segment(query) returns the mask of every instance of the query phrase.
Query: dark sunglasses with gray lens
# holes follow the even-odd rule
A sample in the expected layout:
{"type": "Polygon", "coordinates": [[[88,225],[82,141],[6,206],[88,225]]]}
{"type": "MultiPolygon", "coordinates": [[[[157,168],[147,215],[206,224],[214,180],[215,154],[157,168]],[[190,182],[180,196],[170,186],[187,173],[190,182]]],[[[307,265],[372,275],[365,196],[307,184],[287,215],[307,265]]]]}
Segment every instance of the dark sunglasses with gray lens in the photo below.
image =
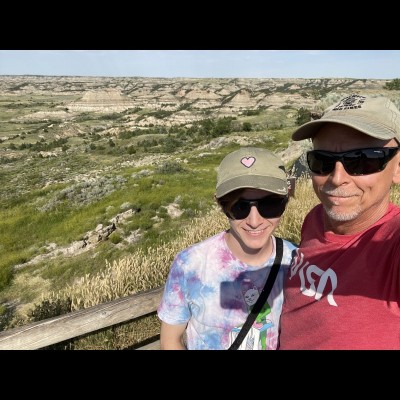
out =
{"type": "Polygon", "coordinates": [[[252,205],[256,207],[259,213],[263,218],[276,218],[281,216],[285,210],[286,205],[289,197],[274,197],[268,196],[261,199],[256,200],[238,199],[231,207],[229,211],[224,207],[224,211],[228,218],[233,219],[243,219],[247,218],[251,210],[252,205]]]}
{"type": "Polygon", "coordinates": [[[352,176],[367,175],[383,171],[391,159],[395,156],[399,149],[399,147],[378,147],[374,148],[368,148],[356,149],[344,152],[334,152],[319,150],[307,151],[307,162],[310,169],[315,175],[329,175],[335,168],[336,162],[341,162],[347,173],[352,176]]]}

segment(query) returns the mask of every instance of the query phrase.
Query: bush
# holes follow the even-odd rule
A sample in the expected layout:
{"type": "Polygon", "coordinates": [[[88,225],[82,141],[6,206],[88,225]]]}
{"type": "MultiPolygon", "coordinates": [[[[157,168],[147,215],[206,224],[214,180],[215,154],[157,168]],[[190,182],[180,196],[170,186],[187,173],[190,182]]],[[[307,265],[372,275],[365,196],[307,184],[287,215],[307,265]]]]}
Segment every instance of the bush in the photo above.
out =
{"type": "Polygon", "coordinates": [[[249,122],[244,122],[242,126],[242,130],[246,132],[250,132],[252,129],[252,124],[249,122]]]}
{"type": "Polygon", "coordinates": [[[13,270],[11,266],[5,267],[5,266],[0,268],[0,291],[9,286],[14,275],[13,270]]]}
{"type": "Polygon", "coordinates": [[[57,299],[53,301],[45,300],[34,308],[28,315],[32,322],[40,321],[46,319],[65,314],[72,312],[72,302],[70,298],[61,300],[57,299]]]}
{"type": "Polygon", "coordinates": [[[112,242],[110,243],[116,244],[120,243],[123,240],[120,234],[116,232],[114,232],[110,234],[109,239],[112,242]]]}
{"type": "Polygon", "coordinates": [[[296,124],[300,126],[307,122],[311,121],[311,112],[305,108],[303,107],[301,107],[298,111],[298,113],[296,119],[296,124]]]}
{"type": "Polygon", "coordinates": [[[127,149],[127,153],[130,155],[135,154],[136,152],[136,150],[134,146],[132,145],[133,146],[129,146],[127,149]]]}
{"type": "Polygon", "coordinates": [[[13,308],[0,305],[0,331],[2,331],[8,329],[13,326],[12,325],[12,321],[14,317],[15,313],[15,309],[13,308]]]}
{"type": "Polygon", "coordinates": [[[400,90],[400,79],[397,78],[397,79],[392,80],[391,82],[387,82],[384,87],[384,89],[391,90],[400,90]]]}
{"type": "Polygon", "coordinates": [[[185,172],[185,169],[178,163],[174,161],[166,161],[161,165],[157,167],[156,172],[156,173],[163,174],[172,174],[185,172]]]}

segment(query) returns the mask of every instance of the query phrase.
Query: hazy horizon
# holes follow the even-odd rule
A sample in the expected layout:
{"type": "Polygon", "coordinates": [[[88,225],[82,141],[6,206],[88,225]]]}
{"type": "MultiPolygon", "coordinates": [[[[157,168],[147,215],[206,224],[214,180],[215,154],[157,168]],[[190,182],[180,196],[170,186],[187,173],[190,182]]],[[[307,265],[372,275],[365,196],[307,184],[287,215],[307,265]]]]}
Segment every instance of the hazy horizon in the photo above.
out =
{"type": "Polygon", "coordinates": [[[365,79],[388,80],[398,78],[400,74],[400,50],[395,50],[0,50],[0,76],[42,76],[95,77],[179,78],[200,79],[204,78],[223,79],[233,79],[237,78],[256,79],[365,79]]]}

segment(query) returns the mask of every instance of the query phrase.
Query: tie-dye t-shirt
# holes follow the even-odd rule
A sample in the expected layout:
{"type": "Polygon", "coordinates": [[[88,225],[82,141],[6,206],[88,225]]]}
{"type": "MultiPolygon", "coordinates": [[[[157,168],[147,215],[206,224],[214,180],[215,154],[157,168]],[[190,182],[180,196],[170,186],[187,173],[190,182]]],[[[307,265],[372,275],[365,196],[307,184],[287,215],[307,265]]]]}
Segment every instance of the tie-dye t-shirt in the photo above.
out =
{"type": "MultiPolygon", "coordinates": [[[[161,303],[158,308],[158,315],[161,320],[172,325],[187,323],[186,336],[187,349],[221,350],[229,348],[240,330],[257,299],[267,279],[275,258],[275,250],[264,264],[257,266],[251,266],[242,262],[234,256],[226,244],[225,231],[189,247],[177,254],[171,267],[161,303]]],[[[258,315],[239,349],[276,349],[278,342],[278,330],[283,301],[283,281],[289,268],[296,245],[283,239],[283,259],[274,285],[265,305],[258,315]]]]}

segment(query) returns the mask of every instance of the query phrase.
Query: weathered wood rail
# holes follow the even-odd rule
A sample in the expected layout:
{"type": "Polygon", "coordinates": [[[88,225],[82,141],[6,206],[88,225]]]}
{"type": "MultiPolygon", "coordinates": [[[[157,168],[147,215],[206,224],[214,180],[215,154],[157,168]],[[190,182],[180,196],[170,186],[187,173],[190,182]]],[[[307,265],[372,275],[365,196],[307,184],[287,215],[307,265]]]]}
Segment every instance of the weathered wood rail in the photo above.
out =
{"type": "MultiPolygon", "coordinates": [[[[0,332],[0,350],[31,350],[38,349],[70,339],[121,323],[127,322],[135,319],[155,312],[161,300],[164,286],[121,298],[85,309],[76,311],[66,314],[30,324],[20,327],[0,332]]],[[[159,340],[155,341],[137,349],[139,350],[150,350],[159,349],[159,340]]]]}

